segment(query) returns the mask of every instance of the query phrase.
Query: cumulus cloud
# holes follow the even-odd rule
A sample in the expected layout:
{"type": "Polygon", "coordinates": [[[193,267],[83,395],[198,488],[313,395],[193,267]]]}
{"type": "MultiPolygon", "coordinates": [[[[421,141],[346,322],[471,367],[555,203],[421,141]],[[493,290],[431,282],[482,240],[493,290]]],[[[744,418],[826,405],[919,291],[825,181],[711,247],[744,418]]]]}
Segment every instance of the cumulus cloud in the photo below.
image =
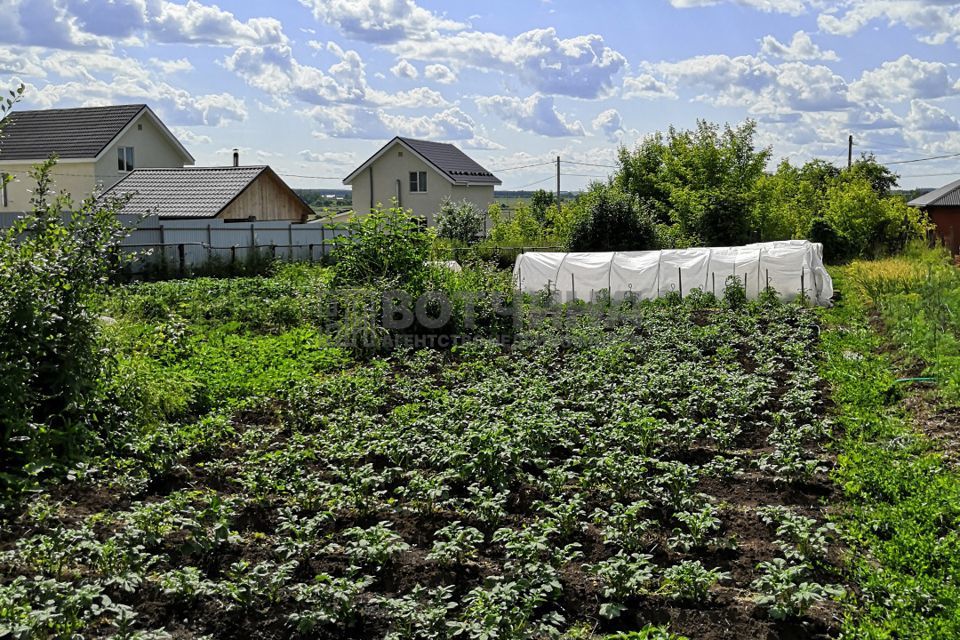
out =
{"type": "Polygon", "coordinates": [[[346,51],[330,42],[326,48],[338,61],[325,70],[299,63],[288,44],[240,47],[224,61],[225,66],[252,86],[278,97],[292,97],[307,103],[318,105],[346,104],[388,106],[400,108],[439,108],[448,104],[441,94],[424,86],[392,94],[371,88],[366,79],[365,65],[358,53],[352,50],[346,51]]]}
{"type": "Polygon", "coordinates": [[[193,65],[188,58],[182,58],[174,60],[163,60],[152,57],[149,61],[150,65],[163,73],[168,75],[176,73],[183,73],[195,70],[193,65]]]}
{"type": "Polygon", "coordinates": [[[606,46],[602,36],[593,34],[561,39],[554,28],[528,30],[512,38],[493,33],[464,31],[425,41],[403,41],[391,46],[390,50],[407,58],[448,64],[456,68],[463,67],[500,71],[515,77],[542,93],[583,98],[597,98],[609,94],[614,84],[614,77],[626,67],[626,58],[618,52],[606,46]]]}
{"type": "Polygon", "coordinates": [[[801,0],[669,0],[673,7],[683,9],[695,8],[725,4],[732,4],[759,10],[768,13],[783,13],[793,15],[800,15],[806,11],[808,2],[801,0]]]}
{"type": "Polygon", "coordinates": [[[325,152],[317,153],[310,150],[303,150],[298,153],[298,157],[306,162],[331,164],[338,165],[353,165],[355,162],[355,154],[351,152],[325,152]]]}
{"type": "Polygon", "coordinates": [[[427,78],[441,84],[451,84],[457,80],[456,74],[448,66],[441,64],[430,64],[425,67],[424,74],[427,78]]]}
{"type": "Polygon", "coordinates": [[[366,139],[388,139],[397,135],[438,140],[471,140],[475,138],[476,122],[458,108],[454,107],[435,114],[411,117],[392,114],[383,109],[367,108],[347,105],[313,107],[305,112],[317,126],[315,133],[319,137],[351,138],[366,139]]]}
{"type": "Polygon", "coordinates": [[[813,42],[809,34],[801,30],[794,34],[789,44],[782,43],[774,37],[770,35],[764,37],[761,42],[761,55],[778,58],[790,61],[802,61],[811,60],[834,61],[839,59],[835,51],[829,50],[823,50],[813,42]]]}
{"type": "Polygon", "coordinates": [[[856,33],[872,22],[881,20],[890,25],[901,25],[918,32],[919,39],[929,44],[942,44],[949,41],[960,44],[960,6],[955,2],[943,0],[846,0],[841,6],[832,8],[822,13],[818,18],[818,25],[821,30],[832,35],[850,36],[856,33]]]}
{"type": "Polygon", "coordinates": [[[317,20],[336,26],[347,36],[354,39],[379,44],[395,43],[404,40],[426,40],[435,38],[442,32],[466,28],[464,23],[449,20],[419,6],[412,0],[300,0],[303,5],[311,9],[317,20]]]}
{"type": "Polygon", "coordinates": [[[210,136],[199,134],[188,128],[180,126],[175,126],[170,128],[173,134],[183,143],[187,145],[194,144],[211,144],[212,140],[210,136]]]}
{"type": "Polygon", "coordinates": [[[912,100],[909,113],[906,118],[906,122],[911,129],[936,132],[947,132],[960,130],[960,123],[957,118],[941,107],[928,103],[922,100],[912,100]]]}
{"type": "Polygon", "coordinates": [[[943,97],[957,93],[957,88],[950,76],[949,68],[945,63],[920,60],[904,54],[897,60],[885,62],[878,68],[865,71],[860,79],[851,84],[851,95],[859,100],[882,99],[896,101],[904,101],[916,98],[923,99],[933,99],[943,97]]]}
{"type": "Polygon", "coordinates": [[[5,0],[1,5],[6,25],[0,33],[0,42],[63,49],[113,49],[117,43],[142,44],[147,41],[225,46],[247,43],[265,44],[287,41],[280,22],[273,18],[253,18],[245,21],[237,19],[231,12],[193,0],[180,4],[163,0],[112,0],[105,2],[90,0],[5,0]]]}
{"type": "Polygon", "coordinates": [[[649,73],[644,73],[634,76],[626,76],[623,80],[623,98],[630,98],[653,99],[666,98],[676,98],[676,94],[663,82],[659,80],[649,73]]]}
{"type": "Polygon", "coordinates": [[[587,134],[579,121],[570,122],[566,117],[557,111],[552,97],[539,94],[534,94],[525,99],[506,96],[494,96],[477,98],[476,103],[482,112],[497,116],[518,130],[531,132],[550,137],[575,136],[583,136],[587,134]]]}
{"type": "Polygon", "coordinates": [[[592,122],[593,129],[601,132],[610,142],[615,142],[622,138],[626,132],[621,114],[615,109],[607,109],[599,114],[592,122]]]}
{"type": "Polygon", "coordinates": [[[416,68],[405,59],[400,59],[390,70],[393,75],[399,78],[413,79],[417,78],[419,74],[416,68]]]}

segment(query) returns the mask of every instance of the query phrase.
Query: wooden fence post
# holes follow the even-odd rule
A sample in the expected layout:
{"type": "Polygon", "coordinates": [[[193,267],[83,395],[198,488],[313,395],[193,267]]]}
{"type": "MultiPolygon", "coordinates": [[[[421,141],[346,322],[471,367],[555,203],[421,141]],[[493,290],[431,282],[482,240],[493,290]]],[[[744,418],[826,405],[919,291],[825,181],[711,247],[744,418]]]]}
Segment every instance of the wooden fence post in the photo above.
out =
{"type": "Polygon", "coordinates": [[[179,266],[179,274],[181,277],[185,275],[185,247],[183,243],[179,243],[177,246],[179,266]]]}

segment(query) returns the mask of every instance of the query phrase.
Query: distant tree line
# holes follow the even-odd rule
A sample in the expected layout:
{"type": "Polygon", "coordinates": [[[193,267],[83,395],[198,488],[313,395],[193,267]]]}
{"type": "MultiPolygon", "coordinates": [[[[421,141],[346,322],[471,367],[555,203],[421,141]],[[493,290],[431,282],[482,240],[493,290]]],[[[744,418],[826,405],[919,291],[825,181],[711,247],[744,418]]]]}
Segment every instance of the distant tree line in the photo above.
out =
{"type": "Polygon", "coordinates": [[[699,121],[693,130],[673,129],[646,137],[632,149],[618,149],[618,168],[607,181],[592,182],[587,190],[558,209],[552,194],[540,190],[525,204],[518,205],[509,219],[494,204],[489,213],[492,224],[489,241],[499,245],[556,246],[572,250],[637,250],[657,248],[738,245],[758,241],[806,238],[823,243],[828,259],[835,260],[897,252],[911,239],[924,236],[928,223],[922,213],[906,205],[903,197],[893,193],[899,177],[869,155],[862,155],[848,170],[817,159],[798,166],[784,159],[773,172],[766,170],[773,152],[770,147],[756,148],[756,123],[749,120],[735,127],[699,121]]]}

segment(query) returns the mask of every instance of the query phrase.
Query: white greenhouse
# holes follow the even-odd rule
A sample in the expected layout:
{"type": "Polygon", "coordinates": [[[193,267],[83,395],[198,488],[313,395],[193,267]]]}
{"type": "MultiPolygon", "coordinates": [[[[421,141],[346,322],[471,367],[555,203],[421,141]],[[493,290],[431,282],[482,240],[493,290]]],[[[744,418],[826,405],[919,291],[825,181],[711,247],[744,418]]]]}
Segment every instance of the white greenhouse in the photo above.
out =
{"type": "Polygon", "coordinates": [[[641,299],[653,299],[675,291],[685,296],[695,289],[722,295],[729,276],[735,276],[744,284],[748,298],[755,299],[767,286],[777,291],[782,300],[789,301],[803,295],[818,305],[828,305],[833,293],[832,280],[824,266],[822,245],[804,240],[793,240],[752,244],[743,246],[662,250],[658,251],[570,253],[552,252],[532,252],[519,255],[514,266],[514,282],[520,291],[532,294],[547,291],[557,294],[562,302],[595,300],[601,291],[608,291],[614,300],[621,300],[630,293],[641,299]]]}

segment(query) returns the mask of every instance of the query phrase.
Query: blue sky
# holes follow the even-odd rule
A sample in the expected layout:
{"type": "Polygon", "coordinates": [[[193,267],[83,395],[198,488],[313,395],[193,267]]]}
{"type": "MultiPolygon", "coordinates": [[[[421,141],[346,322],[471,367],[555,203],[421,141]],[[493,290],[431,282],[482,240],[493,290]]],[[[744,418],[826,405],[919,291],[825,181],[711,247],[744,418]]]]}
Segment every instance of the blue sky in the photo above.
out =
{"type": "Polygon", "coordinates": [[[447,2],[424,0],[275,0],[269,3],[193,0],[0,0],[5,26],[0,33],[0,84],[26,84],[25,109],[146,101],[181,138],[201,165],[228,164],[232,147],[240,147],[243,163],[270,164],[294,186],[330,188],[395,134],[453,142],[504,179],[504,189],[553,185],[551,166],[514,167],[544,163],[557,157],[582,164],[564,165],[563,189],[579,189],[613,163],[618,145],[630,146],[654,131],[694,125],[697,118],[736,124],[749,117],[758,121],[759,143],[772,146],[774,159],[846,161],[846,135],[854,134],[857,152],[873,152],[902,174],[901,187],[937,186],[960,176],[960,157],[918,162],[905,161],[960,153],[960,4],[935,0],[653,0],[622,2],[558,0],[447,2]]]}

